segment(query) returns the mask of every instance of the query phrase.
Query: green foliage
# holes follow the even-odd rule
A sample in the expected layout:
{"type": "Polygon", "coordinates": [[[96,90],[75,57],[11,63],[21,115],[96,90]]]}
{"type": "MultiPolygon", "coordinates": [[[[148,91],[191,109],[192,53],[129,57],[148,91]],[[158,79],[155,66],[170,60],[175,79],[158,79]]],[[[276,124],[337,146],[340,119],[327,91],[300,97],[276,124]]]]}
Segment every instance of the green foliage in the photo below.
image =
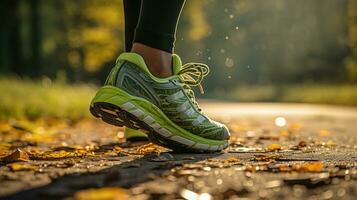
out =
{"type": "Polygon", "coordinates": [[[18,118],[27,117],[25,118],[47,117],[63,117],[72,119],[76,119],[90,116],[89,111],[89,106],[90,100],[95,93],[95,87],[93,86],[83,84],[69,85],[63,82],[57,81],[52,81],[48,78],[45,78],[40,81],[35,81],[12,78],[0,78],[0,90],[1,94],[0,99],[0,119],[7,119],[11,117],[18,118]]]}
{"type": "Polygon", "coordinates": [[[345,61],[346,62],[346,66],[348,73],[349,80],[356,83],[357,81],[357,48],[356,48],[352,51],[355,51],[354,54],[350,55],[345,61]]]}
{"type": "MultiPolygon", "coordinates": [[[[309,1],[283,0],[256,1],[250,0],[195,0],[186,2],[178,28],[175,51],[187,62],[193,61],[207,63],[211,69],[211,73],[203,82],[207,96],[215,98],[227,97],[247,101],[252,100],[267,101],[290,100],[318,102],[327,102],[322,96],[342,95],[335,101],[355,106],[353,94],[342,94],[339,88],[356,89],[348,85],[357,82],[357,8],[357,0],[313,0],[309,1]],[[288,91],[289,87],[307,93],[308,99],[303,99],[294,95],[293,91],[288,91]],[[310,83],[311,86],[292,87],[301,83],[310,83]],[[330,85],[327,91],[325,85],[330,85]],[[351,96],[343,101],[346,96],[351,96]]],[[[123,10],[122,0],[92,0],[24,1],[6,0],[0,2],[0,16],[3,20],[0,37],[0,75],[16,74],[25,77],[38,78],[43,76],[56,77],[59,71],[71,82],[103,82],[118,55],[123,51],[123,10]]],[[[38,107],[31,108],[19,105],[19,113],[42,113],[38,107]]],[[[41,85],[40,82],[25,81],[31,85],[41,85]]],[[[13,115],[6,110],[8,116],[13,115]]]]}
{"type": "Polygon", "coordinates": [[[294,86],[285,88],[285,90],[282,96],[281,101],[295,102],[314,103],[334,104],[349,105],[357,106],[357,85],[303,85],[299,86],[294,86]]]}
{"type": "Polygon", "coordinates": [[[7,0],[0,3],[1,8],[4,8],[4,12],[0,12],[0,17],[6,20],[1,27],[0,44],[0,72],[5,73],[15,73],[19,75],[35,77],[39,77],[43,75],[54,77],[58,70],[64,70],[70,80],[87,80],[94,73],[98,72],[107,64],[113,62],[123,46],[122,39],[123,21],[122,0],[80,0],[72,1],[68,0],[58,1],[41,1],[37,0],[29,1],[11,1],[7,0]]]}
{"type": "MultiPolygon", "coordinates": [[[[262,1],[240,0],[241,1],[226,0],[222,1],[203,1],[203,9],[190,9],[199,12],[203,12],[211,33],[197,40],[193,40],[186,36],[191,31],[190,27],[184,28],[180,25],[177,46],[177,52],[182,55],[183,59],[188,61],[192,60],[204,62],[211,66],[212,72],[206,82],[206,90],[209,94],[215,91],[224,88],[228,91],[240,84],[264,85],[269,84],[296,84],[307,81],[319,83],[337,83],[346,82],[348,75],[344,67],[344,60],[349,54],[347,43],[346,17],[347,0],[318,0],[306,1],[284,0],[262,1]]],[[[191,21],[187,16],[183,15],[184,20],[191,21]]],[[[185,14],[190,15],[188,9],[185,14]]],[[[188,1],[188,5],[193,4],[188,1]]]]}

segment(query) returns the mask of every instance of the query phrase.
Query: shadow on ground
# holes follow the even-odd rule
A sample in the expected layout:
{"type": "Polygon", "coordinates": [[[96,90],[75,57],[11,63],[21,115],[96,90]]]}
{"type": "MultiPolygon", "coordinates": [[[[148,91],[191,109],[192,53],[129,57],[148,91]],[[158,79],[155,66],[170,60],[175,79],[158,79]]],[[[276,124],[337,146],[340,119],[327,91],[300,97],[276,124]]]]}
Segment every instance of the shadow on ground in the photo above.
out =
{"type": "Polygon", "coordinates": [[[89,188],[97,188],[115,186],[126,188],[128,188],[136,184],[144,182],[161,175],[170,170],[171,168],[185,164],[193,163],[222,155],[222,153],[206,154],[185,154],[172,152],[162,153],[160,157],[156,154],[149,154],[139,158],[92,173],[74,173],[57,178],[47,185],[40,187],[27,190],[1,198],[2,199],[12,200],[23,199],[61,199],[73,195],[76,191],[89,188]],[[160,159],[165,159],[161,161],[160,159]]]}

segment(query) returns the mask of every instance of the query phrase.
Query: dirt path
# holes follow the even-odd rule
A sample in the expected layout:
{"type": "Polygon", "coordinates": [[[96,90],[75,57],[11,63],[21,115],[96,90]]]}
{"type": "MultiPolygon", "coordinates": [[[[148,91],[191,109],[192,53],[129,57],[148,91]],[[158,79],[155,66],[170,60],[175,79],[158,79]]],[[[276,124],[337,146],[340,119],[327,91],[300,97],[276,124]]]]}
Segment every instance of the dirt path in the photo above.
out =
{"type": "MultiPolygon", "coordinates": [[[[111,127],[94,120],[84,120],[77,122],[54,120],[42,120],[33,122],[12,120],[0,123],[0,156],[7,156],[18,148],[28,156],[25,161],[11,162],[4,160],[0,166],[0,195],[5,199],[91,199],[93,194],[122,199],[245,199],[353,199],[357,194],[357,108],[296,104],[240,104],[204,102],[204,110],[215,118],[228,124],[232,134],[231,146],[224,152],[213,154],[178,154],[154,145],[129,144],[124,141],[121,128],[111,127]]],[[[21,158],[15,156],[15,161],[21,158]]]]}

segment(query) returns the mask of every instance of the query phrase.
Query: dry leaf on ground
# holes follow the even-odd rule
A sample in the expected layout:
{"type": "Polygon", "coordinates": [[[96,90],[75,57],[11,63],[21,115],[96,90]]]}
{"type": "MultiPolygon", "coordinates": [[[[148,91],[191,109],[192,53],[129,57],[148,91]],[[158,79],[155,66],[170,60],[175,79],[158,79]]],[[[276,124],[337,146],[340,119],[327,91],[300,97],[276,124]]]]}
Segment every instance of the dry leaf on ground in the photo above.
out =
{"type": "Polygon", "coordinates": [[[259,136],[259,140],[278,140],[281,139],[277,136],[271,135],[265,135],[263,136],[259,136]]]}
{"type": "Polygon", "coordinates": [[[321,172],[323,170],[323,166],[324,167],[322,162],[315,162],[311,163],[307,163],[299,165],[293,165],[292,168],[294,171],[303,172],[321,172]]]}
{"type": "Polygon", "coordinates": [[[75,193],[74,198],[76,200],[128,200],[130,199],[128,194],[127,191],[121,188],[113,187],[106,187],[108,188],[92,189],[82,190],[78,192],[75,193]]]}
{"type": "Polygon", "coordinates": [[[290,171],[299,172],[320,172],[323,170],[324,166],[322,162],[314,162],[310,163],[296,164],[290,165],[284,164],[279,166],[279,171],[282,172],[292,172],[290,171]]]}
{"type": "Polygon", "coordinates": [[[113,150],[114,152],[119,153],[123,152],[124,149],[118,146],[115,146],[113,150]]]}
{"type": "Polygon", "coordinates": [[[144,155],[152,153],[160,153],[164,150],[163,149],[156,145],[154,144],[150,143],[145,145],[140,146],[137,150],[137,153],[141,155],[144,155]]]}
{"type": "Polygon", "coordinates": [[[282,155],[264,155],[258,154],[260,155],[254,155],[254,158],[251,160],[256,161],[261,161],[265,162],[274,161],[274,160],[282,157],[282,155]]]}
{"type": "Polygon", "coordinates": [[[306,142],[302,140],[303,141],[301,141],[298,143],[298,147],[306,147],[307,145],[307,143],[306,142]]]}
{"type": "Polygon", "coordinates": [[[230,157],[232,158],[229,158],[223,161],[226,163],[236,163],[234,164],[239,163],[240,163],[240,160],[239,159],[235,157],[230,157]]]}
{"type": "Polygon", "coordinates": [[[30,160],[29,159],[29,157],[27,153],[18,148],[14,152],[7,156],[0,158],[1,161],[8,162],[26,161],[30,160]]]}
{"type": "Polygon", "coordinates": [[[277,144],[270,144],[267,148],[268,151],[274,151],[281,150],[282,149],[281,145],[277,144]]]}
{"type": "Polygon", "coordinates": [[[85,150],[77,150],[73,152],[66,151],[62,150],[58,151],[48,151],[38,155],[33,156],[37,159],[50,159],[48,160],[54,159],[58,159],[67,158],[83,156],[93,155],[93,152],[89,152],[85,150]]]}
{"type": "Polygon", "coordinates": [[[23,164],[14,163],[7,165],[8,166],[10,170],[15,171],[25,171],[35,170],[39,169],[35,166],[34,166],[27,164],[23,164]]]}

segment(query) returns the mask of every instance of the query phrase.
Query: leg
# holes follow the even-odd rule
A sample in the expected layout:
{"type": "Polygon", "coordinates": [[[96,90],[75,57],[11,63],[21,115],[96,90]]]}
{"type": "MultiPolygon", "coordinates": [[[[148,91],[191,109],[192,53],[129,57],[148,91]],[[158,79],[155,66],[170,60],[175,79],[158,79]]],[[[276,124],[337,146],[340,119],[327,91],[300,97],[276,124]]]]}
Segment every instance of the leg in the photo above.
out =
{"type": "Polygon", "coordinates": [[[135,30],[135,29],[137,26],[139,18],[141,6],[141,0],[125,0],[123,1],[124,7],[125,29],[125,50],[126,52],[130,52],[132,48],[134,38],[135,30]]]}
{"type": "Polygon", "coordinates": [[[141,6],[141,10],[138,24],[136,28],[133,47],[130,51],[140,54],[144,59],[151,73],[158,77],[167,77],[172,75],[172,54],[174,46],[175,37],[178,20],[185,1],[183,0],[143,0],[141,6]]]}

